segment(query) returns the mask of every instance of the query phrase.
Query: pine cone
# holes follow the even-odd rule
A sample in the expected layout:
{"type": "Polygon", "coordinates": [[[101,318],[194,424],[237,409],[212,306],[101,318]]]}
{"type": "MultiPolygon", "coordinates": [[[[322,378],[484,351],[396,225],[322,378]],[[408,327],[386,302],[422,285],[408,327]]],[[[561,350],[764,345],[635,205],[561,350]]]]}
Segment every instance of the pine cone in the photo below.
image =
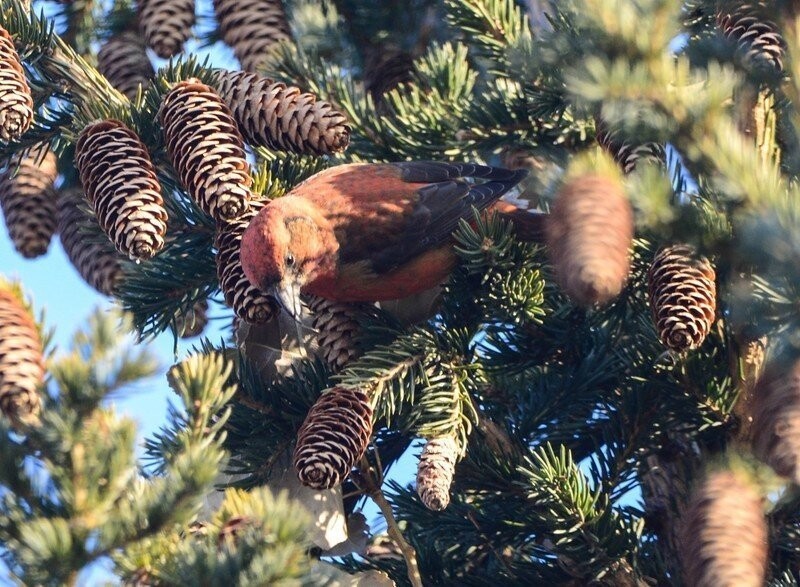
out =
{"type": "Polygon", "coordinates": [[[732,471],[720,470],[708,475],[695,490],[682,520],[682,539],[679,547],[683,568],[685,584],[698,587],[760,587],[764,584],[767,558],[767,527],[762,507],[762,500],[752,483],[743,474],[732,471]]]}
{"type": "Polygon", "coordinates": [[[165,241],[167,214],[160,192],[160,186],[146,148],[136,133],[117,120],[105,120],[87,125],[80,134],[75,147],[75,163],[88,198],[100,224],[119,252],[130,257],[145,260],[150,258],[163,248],[165,241]]]}
{"type": "Polygon", "coordinates": [[[245,156],[243,140],[229,109],[213,89],[195,79],[177,83],[164,99],[160,113],[168,152],[173,165],[189,194],[204,212],[219,222],[233,221],[248,210],[252,180],[245,156]]]}
{"type": "Polygon", "coordinates": [[[691,245],[679,244],[663,248],[656,254],[648,274],[648,290],[653,320],[661,340],[669,348],[678,352],[697,349],[703,342],[710,331],[715,318],[716,300],[715,272],[708,260],[699,256],[691,245]]]}
{"type": "Polygon", "coordinates": [[[631,207],[620,183],[612,178],[596,174],[589,174],[574,178],[562,186],[553,205],[546,229],[546,238],[554,267],[556,279],[563,289],[576,303],[586,306],[606,303],[618,295],[624,286],[629,272],[630,261],[628,251],[633,237],[633,216],[631,207]]]}
{"type": "Polygon", "coordinates": [[[340,485],[349,474],[366,449],[372,432],[372,418],[373,412],[368,394],[358,389],[335,387],[321,395],[308,413],[299,431],[294,456],[294,465],[301,483],[315,489],[326,489],[340,485]]]}
{"type": "Polygon", "coordinates": [[[146,52],[145,44],[137,34],[131,31],[126,31],[110,37],[101,47],[98,53],[98,71],[118,90],[131,100],[135,99],[140,87],[146,87],[154,76],[154,71],[146,52]]]}
{"type": "Polygon", "coordinates": [[[744,56],[744,62],[752,67],[768,68],[779,72],[783,70],[782,62],[785,50],[785,43],[779,32],[777,25],[769,19],[766,9],[757,2],[744,2],[733,10],[723,10],[717,13],[716,18],[717,24],[725,37],[737,43],[744,56]]]}
{"type": "Polygon", "coordinates": [[[28,129],[32,122],[34,114],[33,109],[34,105],[30,88],[26,80],[20,59],[17,53],[11,36],[4,28],[0,27],[0,140],[7,142],[20,138],[28,129]]]}
{"type": "Polygon", "coordinates": [[[358,306],[353,304],[341,303],[310,295],[307,300],[307,305],[312,313],[312,327],[315,331],[320,355],[327,364],[336,372],[340,371],[346,364],[360,354],[354,339],[361,330],[355,315],[358,306]]]}
{"type": "Polygon", "coordinates": [[[182,338],[186,339],[200,335],[203,331],[208,322],[207,311],[208,313],[208,302],[204,299],[196,302],[194,306],[185,313],[176,315],[174,328],[176,333],[182,338]]]}
{"type": "Polygon", "coordinates": [[[44,379],[44,366],[42,344],[35,322],[27,309],[8,285],[0,284],[0,410],[14,425],[35,423],[38,419],[41,403],[39,388],[44,379]]]}
{"type": "Polygon", "coordinates": [[[215,238],[217,275],[227,305],[233,308],[236,316],[250,323],[261,323],[269,321],[279,310],[276,301],[259,290],[248,280],[243,271],[240,259],[240,247],[242,235],[251,220],[265,204],[263,201],[253,201],[248,211],[240,218],[227,224],[218,226],[217,233],[215,238]]]}
{"type": "Polygon", "coordinates": [[[424,505],[429,509],[435,511],[442,511],[449,505],[450,497],[450,490],[458,457],[458,448],[454,438],[447,436],[432,439],[427,442],[419,459],[417,475],[417,492],[424,505]]]}
{"type": "Polygon", "coordinates": [[[222,39],[227,45],[231,47],[243,70],[255,73],[277,43],[291,39],[291,33],[281,0],[214,0],[213,5],[222,39]]]}
{"type": "Polygon", "coordinates": [[[60,193],[58,200],[58,230],[63,248],[68,258],[85,282],[99,292],[109,296],[113,295],[122,278],[122,265],[123,259],[101,231],[93,212],[89,208],[85,198],[79,189],[70,189],[60,193]]]}
{"type": "Polygon", "coordinates": [[[139,18],[139,27],[146,43],[159,57],[167,59],[181,52],[184,44],[191,36],[191,29],[195,22],[195,9],[194,0],[139,0],[138,14],[139,18]]]}
{"type": "Polygon", "coordinates": [[[247,141],[254,146],[263,146],[273,149],[303,154],[325,155],[342,151],[349,145],[350,128],[346,123],[346,117],[327,102],[318,100],[312,93],[301,93],[300,89],[251,73],[220,70],[216,72],[216,88],[232,112],[247,141]]]}
{"type": "Polygon", "coordinates": [[[629,174],[633,171],[640,160],[662,163],[666,160],[666,154],[662,145],[654,142],[649,142],[638,144],[618,140],[607,130],[602,125],[598,125],[598,131],[596,137],[598,144],[613,157],[625,174],[629,174]]]}
{"type": "Polygon", "coordinates": [[[800,360],[795,360],[790,365],[783,362],[771,364],[756,384],[754,392],[753,423],[755,453],[779,474],[790,478],[796,483],[800,482],[800,414],[800,360]]]}
{"type": "Polygon", "coordinates": [[[57,211],[56,196],[53,184],[57,175],[56,156],[48,149],[44,155],[39,151],[33,151],[25,156],[15,156],[11,158],[8,169],[0,175],[0,203],[10,238],[16,249],[23,257],[34,258],[44,254],[57,227],[57,211]]]}

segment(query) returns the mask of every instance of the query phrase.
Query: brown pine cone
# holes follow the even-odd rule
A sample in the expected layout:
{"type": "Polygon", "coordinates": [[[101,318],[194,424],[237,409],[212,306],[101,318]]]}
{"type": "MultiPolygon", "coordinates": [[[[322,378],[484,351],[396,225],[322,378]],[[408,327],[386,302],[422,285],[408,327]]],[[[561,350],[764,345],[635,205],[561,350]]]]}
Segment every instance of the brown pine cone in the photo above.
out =
{"type": "Polygon", "coordinates": [[[312,327],[315,332],[319,350],[319,354],[334,372],[338,372],[350,361],[361,354],[354,340],[361,330],[355,315],[358,305],[336,302],[315,296],[308,296],[306,303],[312,313],[312,327]]]}
{"type": "Polygon", "coordinates": [[[626,175],[633,171],[640,160],[662,163],[666,160],[666,154],[662,145],[654,142],[647,142],[639,144],[618,140],[607,130],[602,125],[598,125],[598,131],[596,137],[598,144],[611,155],[626,175]]]}
{"type": "Polygon", "coordinates": [[[703,257],[699,257],[691,245],[679,244],[663,248],[656,254],[648,274],[648,291],[653,320],[661,340],[666,346],[675,351],[680,352],[697,349],[703,342],[710,331],[715,318],[716,298],[715,272],[709,261],[703,257]]]}
{"type": "Polygon", "coordinates": [[[301,92],[299,88],[291,86],[251,73],[220,70],[216,72],[216,89],[231,110],[248,143],[253,145],[302,154],[324,155],[343,151],[349,145],[350,131],[345,116],[336,110],[327,102],[319,100],[312,94],[301,92]]]}
{"type": "Polygon", "coordinates": [[[109,296],[113,295],[123,276],[122,267],[123,259],[102,232],[93,213],[81,191],[77,189],[71,189],[60,192],[58,199],[58,231],[64,251],[71,263],[85,282],[100,293],[109,296]]]}
{"type": "Polygon", "coordinates": [[[125,31],[111,37],[102,45],[98,53],[98,71],[118,90],[131,100],[135,99],[140,87],[146,88],[150,81],[154,76],[154,71],[146,52],[145,44],[137,34],[131,31],[125,31]]]}
{"type": "Polygon", "coordinates": [[[8,169],[0,175],[0,203],[10,238],[18,252],[25,258],[34,258],[44,254],[57,227],[57,210],[56,195],[53,185],[57,175],[56,157],[49,149],[42,155],[41,151],[34,150],[24,156],[17,155],[11,158],[8,169]]]}
{"type": "Polygon", "coordinates": [[[194,79],[177,83],[164,99],[160,112],[168,153],[172,163],[188,193],[205,213],[221,223],[236,219],[248,210],[252,180],[245,156],[243,141],[229,108],[212,88],[194,79]]]}
{"type": "Polygon", "coordinates": [[[620,181],[598,174],[587,174],[570,179],[559,190],[546,226],[546,238],[557,281],[566,293],[577,303],[584,306],[607,303],[618,295],[626,283],[630,266],[629,250],[633,235],[633,213],[620,181]]]}
{"type": "Polygon", "coordinates": [[[185,339],[194,337],[200,335],[203,331],[208,322],[208,302],[204,299],[196,302],[194,306],[185,313],[176,315],[174,329],[178,336],[185,339]]]}
{"type": "Polygon", "coordinates": [[[159,57],[167,59],[181,52],[184,44],[190,37],[195,20],[195,9],[194,0],[139,0],[138,12],[139,20],[139,27],[146,43],[159,57]]]}
{"type": "Polygon", "coordinates": [[[755,386],[753,412],[754,450],[756,454],[779,474],[790,478],[796,483],[800,482],[800,403],[800,359],[792,362],[773,362],[759,380],[755,386]]]}
{"type": "Polygon", "coordinates": [[[449,505],[450,497],[450,490],[459,453],[457,444],[453,438],[448,436],[431,439],[426,443],[419,460],[417,475],[417,492],[424,505],[429,509],[435,511],[442,511],[449,505]]]}
{"type": "Polygon", "coordinates": [[[254,200],[247,212],[237,220],[217,227],[217,231],[215,239],[217,275],[226,304],[234,309],[236,316],[249,323],[263,323],[272,319],[279,310],[277,302],[271,297],[261,292],[247,279],[242,268],[240,258],[240,247],[242,235],[251,220],[266,203],[254,200]]]}
{"type": "Polygon", "coordinates": [[[36,422],[41,408],[40,388],[44,380],[44,365],[42,343],[35,323],[29,311],[8,284],[0,283],[0,409],[16,428],[21,424],[32,424],[36,422]]]}
{"type": "Polygon", "coordinates": [[[719,470],[708,475],[694,491],[689,504],[682,518],[681,539],[679,546],[685,584],[698,587],[760,587],[764,584],[767,559],[767,526],[763,510],[762,499],[752,482],[743,473],[730,470],[719,470]]]}
{"type": "Polygon", "coordinates": [[[88,198],[100,224],[119,252],[130,257],[145,260],[150,258],[163,248],[165,241],[167,214],[160,192],[160,186],[146,148],[134,131],[118,120],[105,120],[85,126],[75,145],[75,163],[88,198]]]}
{"type": "Polygon", "coordinates": [[[733,10],[721,10],[716,15],[717,25],[727,39],[737,42],[740,49],[743,53],[745,63],[755,67],[763,67],[779,71],[783,70],[782,60],[784,56],[786,44],[779,32],[778,26],[771,20],[765,7],[758,2],[743,2],[733,10]]]}
{"type": "Polygon", "coordinates": [[[33,109],[34,105],[30,88],[26,80],[20,58],[15,48],[11,35],[4,28],[0,27],[0,140],[7,142],[20,138],[28,129],[32,122],[34,114],[33,109]]]}
{"type": "Polygon", "coordinates": [[[291,39],[291,33],[283,6],[282,0],[214,0],[213,5],[222,39],[227,45],[231,47],[243,70],[250,72],[256,72],[261,64],[279,42],[291,39]]]}
{"type": "Polygon", "coordinates": [[[297,442],[294,454],[294,465],[301,483],[315,489],[326,489],[340,485],[349,474],[366,449],[372,432],[372,420],[373,412],[369,397],[364,391],[352,388],[336,387],[323,393],[309,411],[298,433],[297,442]]]}

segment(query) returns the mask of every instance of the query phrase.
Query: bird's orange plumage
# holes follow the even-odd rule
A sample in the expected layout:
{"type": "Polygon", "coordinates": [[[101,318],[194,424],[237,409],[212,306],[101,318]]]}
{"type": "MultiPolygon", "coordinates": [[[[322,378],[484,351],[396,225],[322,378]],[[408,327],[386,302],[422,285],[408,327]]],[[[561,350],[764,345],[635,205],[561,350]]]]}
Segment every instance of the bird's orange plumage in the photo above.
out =
{"type": "Polygon", "coordinates": [[[401,164],[349,164],[325,170],[300,184],[287,195],[270,203],[253,220],[243,236],[241,258],[246,275],[258,287],[270,287],[293,280],[302,291],[338,301],[375,301],[402,298],[442,283],[457,262],[449,237],[459,218],[470,218],[472,205],[485,209],[523,177],[524,173],[466,164],[462,166],[432,163],[406,163],[401,164]],[[460,173],[478,173],[487,182],[475,184],[462,181],[460,173]]]}

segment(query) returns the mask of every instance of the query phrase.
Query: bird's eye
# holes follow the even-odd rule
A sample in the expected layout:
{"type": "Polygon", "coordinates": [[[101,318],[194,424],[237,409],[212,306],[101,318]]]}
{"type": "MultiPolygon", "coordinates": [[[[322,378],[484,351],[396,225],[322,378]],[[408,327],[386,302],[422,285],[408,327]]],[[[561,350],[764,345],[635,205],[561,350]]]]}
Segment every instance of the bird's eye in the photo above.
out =
{"type": "Polygon", "coordinates": [[[295,260],[292,254],[286,256],[285,263],[287,267],[291,267],[295,264],[295,260]]]}

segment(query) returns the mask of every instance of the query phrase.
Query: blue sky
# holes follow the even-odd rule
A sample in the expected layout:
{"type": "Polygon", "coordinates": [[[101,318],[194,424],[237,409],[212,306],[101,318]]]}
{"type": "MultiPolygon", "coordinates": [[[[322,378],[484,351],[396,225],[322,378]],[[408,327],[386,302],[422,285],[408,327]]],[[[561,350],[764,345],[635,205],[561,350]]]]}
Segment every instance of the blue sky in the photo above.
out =
{"type": "MultiPolygon", "coordinates": [[[[83,282],[64,254],[58,238],[54,238],[46,255],[34,260],[26,260],[15,252],[3,224],[0,240],[0,271],[5,277],[20,280],[38,312],[44,309],[46,326],[55,330],[54,344],[59,348],[66,348],[74,332],[81,327],[96,307],[106,310],[112,308],[112,302],[96,292],[83,282]]],[[[149,435],[165,422],[166,404],[169,393],[164,375],[166,369],[175,362],[176,357],[173,353],[173,338],[171,332],[166,332],[149,344],[160,362],[159,374],[127,390],[112,402],[119,411],[129,415],[139,423],[140,435],[149,435]]],[[[206,332],[214,340],[218,340],[221,334],[218,326],[225,324],[224,319],[215,320],[206,332]]],[[[182,358],[198,339],[179,341],[178,358],[182,358]]]]}

